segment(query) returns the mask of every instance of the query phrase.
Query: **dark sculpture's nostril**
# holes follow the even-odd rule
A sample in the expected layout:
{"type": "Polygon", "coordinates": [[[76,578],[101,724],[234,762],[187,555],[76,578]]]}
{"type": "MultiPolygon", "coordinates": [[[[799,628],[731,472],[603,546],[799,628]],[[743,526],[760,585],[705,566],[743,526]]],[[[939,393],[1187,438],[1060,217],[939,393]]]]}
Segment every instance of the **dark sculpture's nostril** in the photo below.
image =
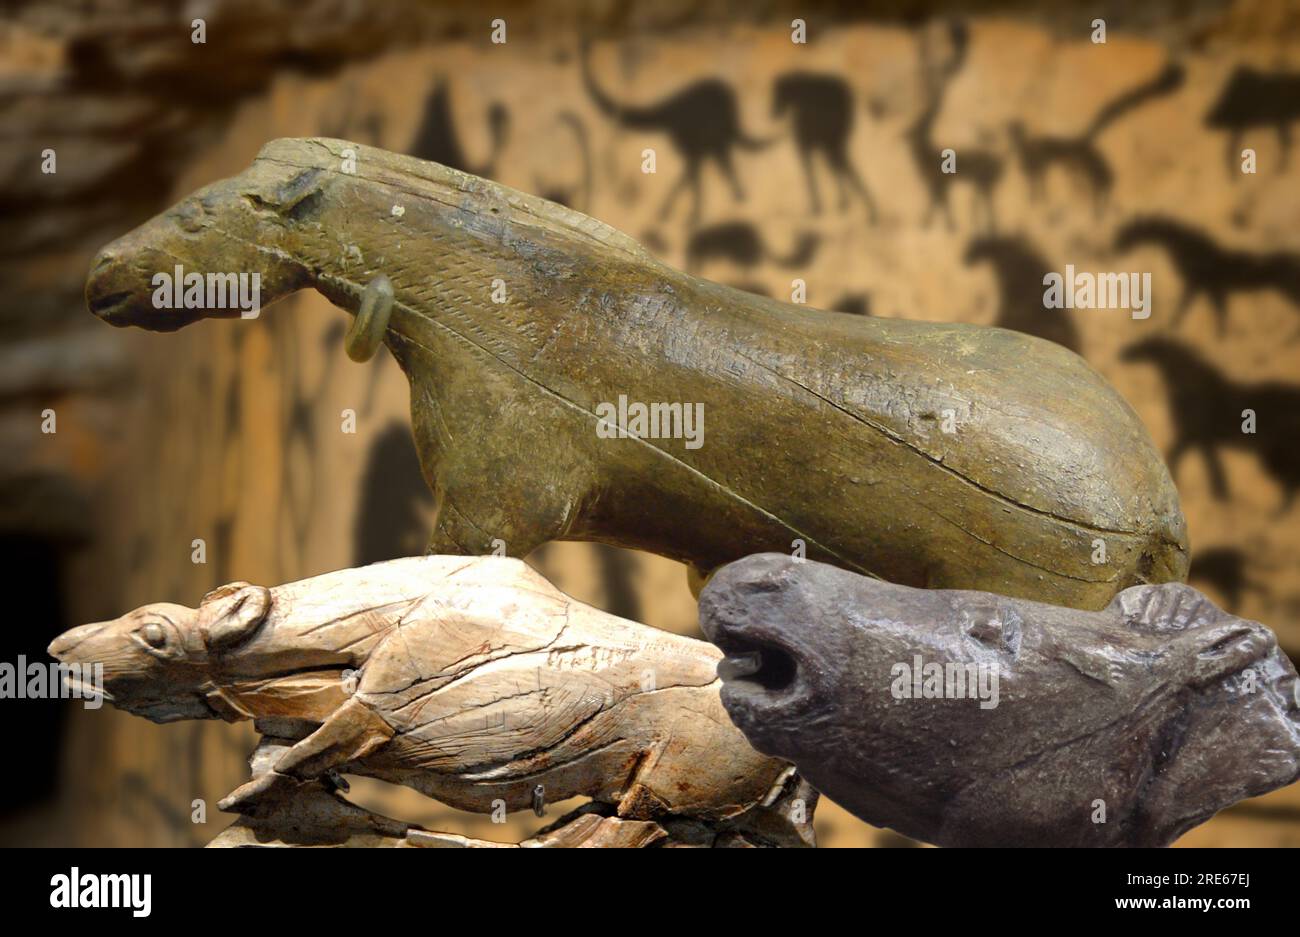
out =
{"type": "Polygon", "coordinates": [[[109,251],[105,250],[98,255],[93,262],[91,270],[92,274],[97,273],[109,265],[116,259],[116,255],[109,251]]]}

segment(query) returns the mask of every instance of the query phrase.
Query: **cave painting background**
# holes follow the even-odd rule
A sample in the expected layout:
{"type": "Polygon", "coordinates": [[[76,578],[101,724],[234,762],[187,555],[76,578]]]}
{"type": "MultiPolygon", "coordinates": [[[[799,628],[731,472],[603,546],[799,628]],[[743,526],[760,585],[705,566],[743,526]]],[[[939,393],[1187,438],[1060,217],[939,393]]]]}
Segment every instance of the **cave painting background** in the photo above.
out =
{"type": "MultiPolygon", "coordinates": [[[[194,604],[211,587],[236,579],[271,584],[421,551],[432,511],[409,438],[407,384],[386,351],[364,366],[347,361],[341,345],[347,317],[313,293],[301,293],[249,321],[208,321],[168,336],[110,329],[86,313],[80,292],[95,249],[197,187],[243,169],[268,138],[327,134],[437,160],[570,205],[633,235],[663,260],[709,278],[788,300],[794,278],[806,282],[807,303],[837,314],[977,322],[1031,331],[1079,351],[1121,390],[1171,460],[1192,535],[1194,583],[1228,608],[1271,625],[1293,657],[1300,643],[1300,155],[1286,145],[1300,127],[1300,4],[1293,2],[1107,3],[770,3],[760,15],[738,3],[502,5],[296,2],[94,2],[13,3],[0,21],[0,274],[0,533],[6,582],[21,612],[7,627],[3,660],[38,659],[54,633],[156,600],[194,604]],[[1043,309],[1042,274],[1069,264],[1079,270],[1151,272],[1152,316],[1139,322],[1123,311],[1043,309]],[[957,151],[957,175],[935,173],[941,149],[957,151]],[[191,17],[207,18],[207,44],[190,43],[191,17]],[[507,19],[507,43],[489,42],[491,17],[507,19]],[[1241,148],[1256,150],[1258,173],[1240,173],[1241,148]],[[40,173],[40,152],[56,149],[58,173],[40,173]],[[1257,410],[1258,432],[1241,433],[1241,409],[1257,410]],[[792,18],[806,20],[808,43],[791,43],[792,18]],[[56,410],[58,433],[39,432],[43,409],[56,410]],[[191,563],[192,539],[207,541],[207,564],[191,563]],[[1107,19],[1106,44],[1089,41],[1095,17],[1107,19]],[[357,412],[356,434],[340,432],[342,410],[357,412]],[[654,149],[657,173],[641,172],[645,148],[654,149]]],[[[231,820],[213,805],[245,778],[252,728],[199,722],[157,726],[104,707],[0,700],[11,748],[30,757],[0,815],[0,843],[202,846],[231,820]],[[194,798],[209,803],[207,824],[190,822],[194,798]]],[[[561,543],[540,548],[529,560],[566,592],[607,610],[677,632],[696,633],[694,604],[677,563],[598,545],[561,543]]],[[[1230,809],[1182,840],[1199,846],[1300,844],[1300,793],[1291,788],[1230,809]]],[[[364,779],[353,786],[356,800],[400,818],[488,839],[519,839],[561,815],[570,803],[500,825],[364,779]]],[[[910,845],[822,801],[816,824],[824,846],[910,845]]]]}

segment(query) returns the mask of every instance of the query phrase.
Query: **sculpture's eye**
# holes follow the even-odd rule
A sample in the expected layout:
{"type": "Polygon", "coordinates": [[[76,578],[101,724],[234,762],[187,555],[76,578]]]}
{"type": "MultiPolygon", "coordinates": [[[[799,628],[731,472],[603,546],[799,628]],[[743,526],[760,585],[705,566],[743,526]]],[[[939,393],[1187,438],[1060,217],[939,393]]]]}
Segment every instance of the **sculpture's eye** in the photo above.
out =
{"type": "Polygon", "coordinates": [[[991,648],[1018,656],[1021,642],[1021,618],[1015,610],[1008,607],[997,607],[986,610],[977,610],[967,625],[966,630],[969,636],[991,648]]]}
{"type": "Polygon", "coordinates": [[[203,230],[204,224],[205,208],[197,198],[190,198],[178,205],[174,212],[174,217],[179,227],[190,233],[197,233],[203,230]]]}
{"type": "Polygon", "coordinates": [[[150,622],[144,626],[141,631],[141,635],[144,641],[153,648],[162,648],[166,642],[166,636],[164,630],[161,625],[155,622],[150,622]]]}

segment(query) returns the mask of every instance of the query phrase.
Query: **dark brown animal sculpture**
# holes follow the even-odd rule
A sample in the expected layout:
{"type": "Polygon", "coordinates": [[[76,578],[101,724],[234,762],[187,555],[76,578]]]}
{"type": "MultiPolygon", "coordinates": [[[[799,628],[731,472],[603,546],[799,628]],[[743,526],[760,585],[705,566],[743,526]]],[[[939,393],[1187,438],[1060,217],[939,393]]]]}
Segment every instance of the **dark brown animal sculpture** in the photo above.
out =
{"type": "Polygon", "coordinates": [[[935,844],[955,846],[1161,846],[1238,800],[1290,784],[1300,776],[1297,674],[1267,627],[1223,612],[1189,586],[1175,583],[1127,589],[1101,612],[1086,612],[977,592],[914,589],[873,580],[824,564],[769,553],[747,558],[720,569],[700,596],[701,625],[722,651],[723,705],[756,750],[792,761],[813,786],[866,821],[935,844]]]}
{"type": "Polygon", "coordinates": [[[90,309],[108,322],[167,331],[208,316],[238,316],[238,309],[159,307],[153,281],[181,264],[187,280],[217,271],[256,272],[263,304],[310,286],[356,316],[346,342],[350,356],[364,360],[385,343],[410,379],[413,427],[425,478],[436,496],[432,553],[525,555],[548,540],[591,540],[653,552],[691,564],[698,576],[751,552],[802,549],[811,557],[914,586],[980,588],[1096,609],[1129,585],[1186,577],[1185,523],[1167,471],[1140,421],[1112,387],[1075,354],[1029,336],[987,327],[836,315],[736,291],[668,268],[623,234],[574,211],[441,166],[334,139],[289,139],[270,143],[246,173],[206,187],[108,247],[94,263],[86,290],[90,309]]]}

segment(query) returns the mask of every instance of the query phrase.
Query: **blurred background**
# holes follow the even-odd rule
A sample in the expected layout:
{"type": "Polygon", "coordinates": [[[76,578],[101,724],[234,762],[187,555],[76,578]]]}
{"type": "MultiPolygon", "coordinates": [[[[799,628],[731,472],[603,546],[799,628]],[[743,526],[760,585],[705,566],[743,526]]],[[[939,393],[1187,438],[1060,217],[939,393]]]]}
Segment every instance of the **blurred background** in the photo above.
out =
{"type": "MultiPolygon", "coordinates": [[[[0,565],[12,617],[0,640],[0,661],[37,660],[61,630],[159,600],[194,605],[209,588],[236,579],[271,585],[423,550],[431,509],[409,434],[407,383],[387,353],[358,366],[341,349],[347,315],[305,292],[247,322],[207,321],[171,335],[112,329],[86,312],[81,289],[95,250],[201,185],[244,169],[269,138],[331,135],[439,161],[562,202],[628,232],[673,266],[785,300],[802,280],[809,304],[840,314],[986,323],[1033,332],[1079,351],[1122,391],[1170,458],[1192,534],[1193,583],[1227,608],[1270,625],[1294,658],[1300,641],[1300,301],[1300,156],[1286,146],[1300,123],[1300,5],[1292,0],[1101,2],[595,2],[551,4],[317,0],[52,0],[13,2],[0,15],[0,565]],[[1072,263],[1077,270],[1150,272],[1152,316],[1137,321],[1121,310],[1044,310],[1042,276],[1072,263]],[[1257,432],[1242,434],[1241,409],[1257,410],[1257,432]],[[957,174],[938,172],[946,148],[956,151],[957,174]],[[357,432],[341,432],[340,412],[356,410],[357,432]],[[493,18],[505,20],[505,43],[492,42],[493,18]],[[194,540],[205,541],[206,563],[192,562],[194,540]],[[715,132],[735,117],[734,138],[715,132]]],[[[245,779],[254,734],[246,724],[182,723],[164,726],[76,701],[0,700],[12,769],[0,815],[0,844],[202,846],[231,821],[214,803],[245,779]],[[195,798],[208,803],[206,823],[191,822],[195,798]]],[[[542,547],[529,560],[566,592],[609,611],[681,633],[698,633],[683,569],[668,560],[597,545],[563,543],[542,547]]],[[[1183,838],[1186,845],[1300,844],[1300,792],[1292,788],[1232,808],[1183,838]]],[[[498,825],[370,781],[353,787],[363,804],[427,826],[496,840],[521,839],[573,805],[498,825]]],[[[823,846],[911,846],[823,801],[816,823],[823,846]]]]}

